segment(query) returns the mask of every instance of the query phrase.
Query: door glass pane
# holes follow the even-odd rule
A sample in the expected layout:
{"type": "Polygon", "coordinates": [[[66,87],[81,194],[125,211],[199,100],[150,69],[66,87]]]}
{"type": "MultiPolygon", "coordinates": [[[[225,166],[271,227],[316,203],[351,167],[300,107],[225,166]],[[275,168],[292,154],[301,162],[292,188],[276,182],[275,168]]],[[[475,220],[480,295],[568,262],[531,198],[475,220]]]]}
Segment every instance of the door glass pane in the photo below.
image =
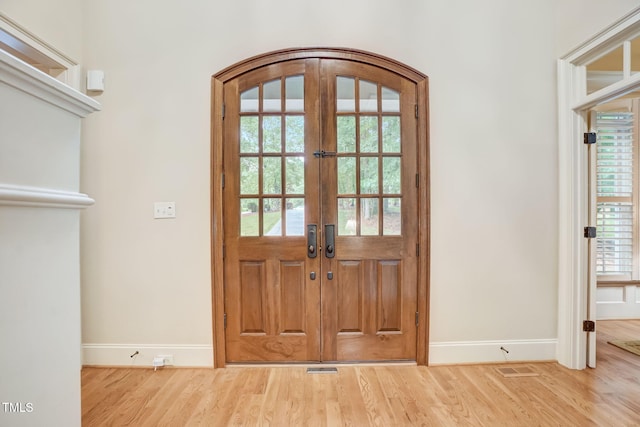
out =
{"type": "Polygon", "coordinates": [[[587,90],[587,95],[596,91],[619,81],[623,79],[623,47],[621,46],[592,62],[586,66],[587,90]]]}
{"type": "Polygon", "coordinates": [[[379,235],[379,227],[378,198],[363,198],[361,201],[360,211],[361,215],[361,235],[379,235]]]}
{"type": "Polygon", "coordinates": [[[286,119],[286,152],[293,153],[304,153],[304,116],[287,116],[286,119]]]}
{"type": "Polygon", "coordinates": [[[304,157],[286,157],[286,194],[304,194],[304,157]]]}
{"type": "Polygon", "coordinates": [[[400,107],[399,92],[390,89],[383,86],[381,90],[382,94],[382,112],[400,112],[400,107]]]}
{"type": "Polygon", "coordinates": [[[376,194],[379,192],[378,171],[378,158],[374,157],[360,157],[360,194],[376,194]]]}
{"type": "Polygon", "coordinates": [[[399,157],[385,157],[383,160],[383,178],[382,176],[383,193],[388,194],[397,194],[401,193],[401,161],[399,157]]]}
{"type": "Polygon", "coordinates": [[[356,198],[338,198],[338,235],[357,235],[357,225],[356,202],[356,198]]]}
{"type": "Polygon", "coordinates": [[[362,80],[360,80],[359,89],[359,107],[361,112],[374,112],[378,111],[377,96],[377,84],[362,80]]]}
{"type": "Polygon", "coordinates": [[[263,194],[282,194],[281,177],[281,157],[263,157],[263,194]]]}
{"type": "Polygon", "coordinates": [[[401,198],[383,198],[383,235],[400,235],[402,227],[401,220],[401,198]]]}
{"type": "Polygon", "coordinates": [[[263,111],[267,112],[270,111],[281,111],[281,80],[280,79],[265,83],[263,87],[263,111]]]}
{"type": "Polygon", "coordinates": [[[378,152],[378,116],[360,116],[360,152],[378,152]]]}
{"type": "Polygon", "coordinates": [[[277,153],[281,152],[281,117],[277,116],[265,116],[263,119],[263,151],[267,153],[277,153]]]}
{"type": "Polygon", "coordinates": [[[259,153],[259,120],[258,116],[242,116],[240,119],[240,153],[259,153]]]}
{"type": "Polygon", "coordinates": [[[241,214],[240,223],[240,236],[259,236],[259,217],[258,208],[259,206],[257,198],[244,198],[240,200],[240,216],[241,214]]]}
{"type": "Polygon", "coordinates": [[[282,236],[281,198],[265,198],[263,201],[263,236],[282,236]]]}
{"type": "Polygon", "coordinates": [[[340,157],[337,159],[338,187],[338,194],[356,194],[356,157],[340,157]]]}
{"type": "Polygon", "coordinates": [[[355,116],[337,116],[337,151],[341,153],[347,152],[351,153],[356,151],[356,135],[355,116]]]}
{"type": "Polygon", "coordinates": [[[392,153],[397,153],[401,152],[400,116],[387,116],[382,118],[382,144],[383,152],[392,153]]]}
{"type": "Polygon", "coordinates": [[[285,79],[285,95],[286,93],[285,107],[287,112],[300,112],[304,111],[304,77],[301,75],[297,76],[290,76],[285,79]]]}
{"type": "Polygon", "coordinates": [[[337,77],[337,87],[336,91],[337,95],[337,112],[355,112],[355,79],[346,77],[337,77]]]}
{"type": "Polygon", "coordinates": [[[640,37],[631,40],[631,76],[635,75],[636,73],[640,72],[640,37]]]}
{"type": "Polygon", "coordinates": [[[299,236],[304,235],[305,220],[304,222],[305,215],[304,198],[288,198],[286,201],[286,236],[299,236]]]}
{"type": "Polygon", "coordinates": [[[241,101],[240,112],[257,112],[259,103],[258,102],[259,91],[258,87],[254,87],[245,91],[241,93],[241,101]]]}
{"type": "Polygon", "coordinates": [[[242,157],[240,160],[240,194],[259,194],[259,157],[242,157]]]}

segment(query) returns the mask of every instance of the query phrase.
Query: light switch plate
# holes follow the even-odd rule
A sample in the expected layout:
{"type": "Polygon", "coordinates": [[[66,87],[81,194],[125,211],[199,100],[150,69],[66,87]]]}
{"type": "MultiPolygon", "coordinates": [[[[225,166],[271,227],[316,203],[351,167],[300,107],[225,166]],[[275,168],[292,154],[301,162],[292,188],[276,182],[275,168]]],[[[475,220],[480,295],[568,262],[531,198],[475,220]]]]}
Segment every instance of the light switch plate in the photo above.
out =
{"type": "Polygon", "coordinates": [[[176,213],[175,202],[154,202],[154,219],[172,218],[176,218],[176,213]]]}

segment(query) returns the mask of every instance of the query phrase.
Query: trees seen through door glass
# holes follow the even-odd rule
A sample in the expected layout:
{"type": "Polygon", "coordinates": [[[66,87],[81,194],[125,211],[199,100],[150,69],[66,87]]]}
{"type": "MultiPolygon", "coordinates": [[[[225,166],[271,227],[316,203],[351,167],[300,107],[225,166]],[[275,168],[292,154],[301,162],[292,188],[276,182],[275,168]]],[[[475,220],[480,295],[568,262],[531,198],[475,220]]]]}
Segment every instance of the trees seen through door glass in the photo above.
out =
{"type": "Polygon", "coordinates": [[[337,184],[338,236],[402,235],[401,209],[402,201],[401,186],[402,154],[399,93],[382,85],[353,77],[339,76],[336,80],[337,184]]]}
{"type": "MultiPolygon", "coordinates": [[[[240,236],[304,235],[304,144],[304,76],[294,75],[265,82],[242,92],[240,99],[240,236]]],[[[337,179],[338,235],[402,235],[401,209],[402,201],[401,187],[402,153],[399,93],[380,84],[352,77],[338,77],[336,83],[337,179]]]]}
{"type": "Polygon", "coordinates": [[[245,237],[254,236],[291,236],[304,235],[304,194],[305,190],[304,173],[304,77],[300,75],[293,75],[265,82],[242,92],[240,96],[240,235],[245,237]]]}

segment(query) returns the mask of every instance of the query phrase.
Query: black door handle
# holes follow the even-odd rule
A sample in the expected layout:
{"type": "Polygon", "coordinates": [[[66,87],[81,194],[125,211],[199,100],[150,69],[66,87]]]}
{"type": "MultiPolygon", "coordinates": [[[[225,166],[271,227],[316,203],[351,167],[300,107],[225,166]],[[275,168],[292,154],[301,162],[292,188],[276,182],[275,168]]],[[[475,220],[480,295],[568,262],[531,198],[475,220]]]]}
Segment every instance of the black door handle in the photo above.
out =
{"type": "Polygon", "coordinates": [[[307,224],[307,241],[308,257],[313,258],[317,257],[317,224],[307,224]]]}
{"type": "Polygon", "coordinates": [[[335,228],[334,224],[325,224],[325,239],[326,247],[325,254],[326,258],[335,258],[335,228]]]}

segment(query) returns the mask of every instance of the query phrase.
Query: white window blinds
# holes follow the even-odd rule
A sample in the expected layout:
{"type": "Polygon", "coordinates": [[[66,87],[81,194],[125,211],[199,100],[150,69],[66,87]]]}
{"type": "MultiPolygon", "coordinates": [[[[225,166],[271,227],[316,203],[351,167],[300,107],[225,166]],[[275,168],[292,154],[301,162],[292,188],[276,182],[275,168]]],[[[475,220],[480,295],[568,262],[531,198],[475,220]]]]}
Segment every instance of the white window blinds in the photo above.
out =
{"type": "Polygon", "coordinates": [[[633,207],[632,203],[601,203],[597,203],[597,256],[596,260],[597,274],[602,275],[630,275],[633,267],[633,207]]]}
{"type": "Polygon", "coordinates": [[[633,268],[634,228],[634,197],[634,121],[633,112],[596,112],[597,150],[596,181],[597,185],[597,251],[596,270],[601,279],[610,276],[630,280],[633,268]]]}

